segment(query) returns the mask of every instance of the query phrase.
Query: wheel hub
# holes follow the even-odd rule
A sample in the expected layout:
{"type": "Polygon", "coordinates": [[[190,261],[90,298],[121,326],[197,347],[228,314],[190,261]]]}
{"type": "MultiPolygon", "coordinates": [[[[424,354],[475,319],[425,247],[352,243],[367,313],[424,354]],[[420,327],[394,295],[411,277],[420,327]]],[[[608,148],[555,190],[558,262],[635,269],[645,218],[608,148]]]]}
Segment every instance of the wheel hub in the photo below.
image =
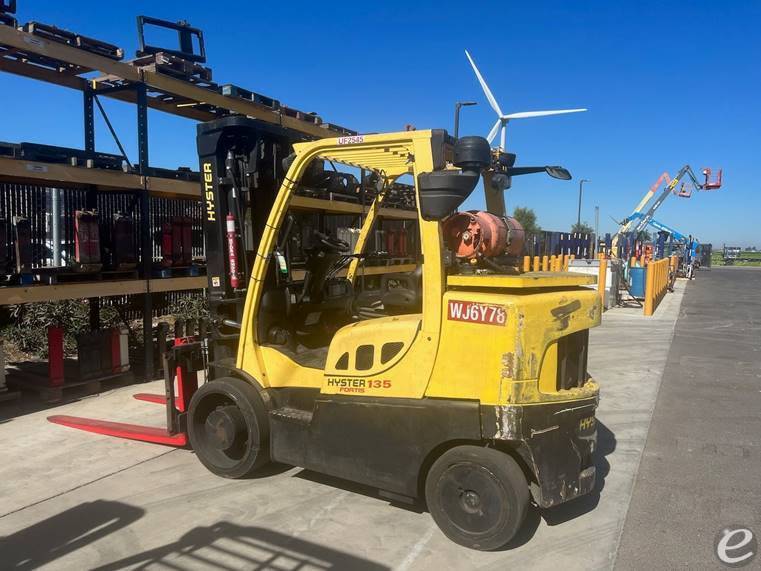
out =
{"type": "Polygon", "coordinates": [[[226,451],[233,447],[240,438],[245,435],[246,429],[245,421],[241,412],[236,406],[230,405],[217,408],[209,414],[205,422],[205,430],[209,440],[209,444],[219,450],[226,451]]]}
{"type": "Polygon", "coordinates": [[[481,500],[480,495],[476,492],[472,490],[466,490],[462,492],[460,497],[462,504],[464,510],[469,513],[480,513],[481,500]]]}
{"type": "Polygon", "coordinates": [[[467,533],[474,534],[489,533],[498,527],[504,515],[503,511],[506,507],[501,492],[501,485],[492,473],[480,466],[469,463],[461,463],[450,467],[442,476],[439,487],[441,505],[449,520],[460,529],[467,533]]]}

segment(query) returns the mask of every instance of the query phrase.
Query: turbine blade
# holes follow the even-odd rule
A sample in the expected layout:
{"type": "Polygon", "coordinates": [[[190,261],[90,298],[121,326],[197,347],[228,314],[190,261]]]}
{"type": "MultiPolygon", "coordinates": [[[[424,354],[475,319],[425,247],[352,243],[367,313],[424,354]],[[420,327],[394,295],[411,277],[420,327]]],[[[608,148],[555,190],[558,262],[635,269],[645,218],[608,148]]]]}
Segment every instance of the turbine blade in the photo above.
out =
{"type": "Polygon", "coordinates": [[[474,61],[467,50],[464,51],[474,71],[488,101],[490,105],[497,114],[500,118],[503,114],[503,113],[486,82],[477,67],[474,61]]]}
{"type": "Polygon", "coordinates": [[[571,109],[557,110],[539,111],[519,112],[501,116],[504,119],[515,119],[537,117],[563,114],[581,112],[588,111],[584,107],[579,109],[571,109]]]}
{"type": "Polygon", "coordinates": [[[501,119],[497,119],[497,120],[487,136],[487,139],[490,144],[493,141],[496,136],[499,129],[501,123],[501,119]]]}

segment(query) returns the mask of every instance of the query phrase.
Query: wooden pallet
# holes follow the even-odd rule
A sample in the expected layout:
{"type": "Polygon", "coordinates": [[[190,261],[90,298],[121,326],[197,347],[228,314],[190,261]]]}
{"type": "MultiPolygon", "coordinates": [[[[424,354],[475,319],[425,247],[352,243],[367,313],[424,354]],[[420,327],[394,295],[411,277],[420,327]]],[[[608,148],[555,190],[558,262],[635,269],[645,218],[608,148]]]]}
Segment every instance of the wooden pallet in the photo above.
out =
{"type": "Polygon", "coordinates": [[[63,401],[64,393],[76,393],[76,397],[88,396],[102,392],[105,383],[111,389],[130,384],[135,380],[131,371],[102,376],[95,378],[79,380],[64,380],[63,384],[51,387],[48,376],[35,370],[29,370],[25,368],[9,367],[6,381],[8,385],[19,391],[35,392],[42,401],[51,403],[63,401]]]}
{"type": "Polygon", "coordinates": [[[187,266],[170,266],[155,268],[153,271],[153,277],[164,278],[198,276],[204,275],[205,271],[204,267],[194,264],[187,266]]]}
{"type": "Polygon", "coordinates": [[[70,271],[67,269],[44,270],[46,271],[35,270],[37,281],[42,284],[53,285],[82,282],[97,281],[112,281],[138,279],[139,275],[137,269],[127,270],[110,270],[88,271],[70,271]]]}
{"type": "Polygon", "coordinates": [[[9,389],[0,390],[0,402],[12,400],[19,398],[21,392],[17,391],[8,390],[9,389]]]}

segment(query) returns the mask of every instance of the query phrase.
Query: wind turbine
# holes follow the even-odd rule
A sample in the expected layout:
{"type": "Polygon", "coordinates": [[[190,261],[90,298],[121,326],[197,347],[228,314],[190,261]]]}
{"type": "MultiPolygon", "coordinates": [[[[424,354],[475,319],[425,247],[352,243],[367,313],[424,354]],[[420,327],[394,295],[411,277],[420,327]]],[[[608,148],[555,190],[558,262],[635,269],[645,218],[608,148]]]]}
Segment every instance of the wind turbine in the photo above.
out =
{"type": "Polygon", "coordinates": [[[588,111],[584,108],[557,110],[520,112],[508,114],[504,114],[487,84],[477,67],[474,61],[467,50],[464,51],[471,65],[489,103],[498,116],[497,120],[487,136],[487,140],[491,143],[501,127],[500,148],[504,151],[506,148],[506,128],[509,121],[513,119],[518,119],[545,116],[588,111]]]}

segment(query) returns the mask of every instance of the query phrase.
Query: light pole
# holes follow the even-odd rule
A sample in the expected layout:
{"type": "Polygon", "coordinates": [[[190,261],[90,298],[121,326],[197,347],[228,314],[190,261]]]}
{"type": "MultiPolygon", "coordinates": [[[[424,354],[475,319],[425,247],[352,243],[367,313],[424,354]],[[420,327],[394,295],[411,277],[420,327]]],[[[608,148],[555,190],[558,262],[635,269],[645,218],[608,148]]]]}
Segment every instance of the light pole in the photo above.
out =
{"type": "Polygon", "coordinates": [[[580,225],[580,219],[582,200],[583,184],[586,182],[592,182],[588,179],[581,179],[579,182],[579,199],[578,204],[577,225],[577,229],[580,225]]]}
{"type": "Polygon", "coordinates": [[[477,102],[471,101],[465,101],[463,102],[459,101],[455,103],[454,126],[454,139],[457,140],[459,132],[459,117],[461,108],[467,106],[472,106],[477,105],[477,102]]]}

